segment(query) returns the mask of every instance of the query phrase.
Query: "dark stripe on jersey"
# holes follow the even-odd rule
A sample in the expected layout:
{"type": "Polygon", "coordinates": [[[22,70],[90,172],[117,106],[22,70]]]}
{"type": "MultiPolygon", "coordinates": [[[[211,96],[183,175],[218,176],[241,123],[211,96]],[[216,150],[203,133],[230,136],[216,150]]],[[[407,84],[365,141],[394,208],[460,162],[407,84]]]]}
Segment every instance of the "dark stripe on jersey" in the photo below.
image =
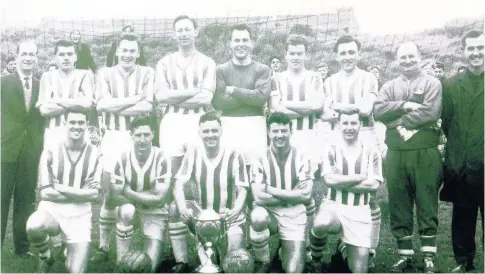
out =
{"type": "Polygon", "coordinates": [[[366,193],[364,195],[364,204],[368,204],[369,202],[369,195],[370,194],[366,193]]]}
{"type": "Polygon", "coordinates": [[[144,174],[143,183],[143,191],[147,191],[151,189],[150,183],[151,173],[151,172],[153,168],[153,162],[156,160],[155,157],[152,160],[152,162],[147,170],[144,174]]]}
{"type": "MultiPolygon", "coordinates": [[[[185,71],[184,70],[182,79],[183,83],[184,89],[188,89],[188,81],[187,72],[185,71]]],[[[184,109],[183,112],[183,114],[187,114],[189,113],[189,109],[184,109]]],[[[216,212],[218,212],[217,209],[216,212]]]]}
{"type": "Polygon", "coordinates": [[[85,155],[83,164],[82,173],[80,180],[80,188],[84,188],[83,187],[87,178],[88,167],[89,167],[91,155],[92,150],[92,146],[88,145],[85,155]]]}
{"type": "Polygon", "coordinates": [[[342,88],[339,82],[340,81],[335,80],[336,82],[336,88],[337,88],[335,92],[336,94],[337,99],[336,102],[342,102],[342,91],[341,93],[342,88]]]}
{"type": "Polygon", "coordinates": [[[133,160],[132,162],[131,158],[130,156],[128,160],[131,162],[131,183],[130,185],[132,190],[137,191],[138,191],[137,188],[138,183],[136,170],[134,169],[133,160]]]}
{"type": "Polygon", "coordinates": [[[345,190],[340,191],[342,192],[342,203],[346,205],[348,205],[348,196],[349,192],[345,190]]]}
{"type": "MultiPolygon", "coordinates": [[[[114,75],[112,78],[113,82],[113,88],[112,93],[113,91],[113,97],[115,98],[119,98],[118,89],[118,84],[117,86],[118,81],[116,81],[115,77],[114,79],[114,75]]],[[[119,130],[119,116],[115,114],[109,114],[114,116],[114,125],[115,130],[119,130]]],[[[111,121],[110,120],[112,119],[109,119],[108,124],[108,128],[112,127],[113,125],[110,125],[111,121]]]]}
{"type": "Polygon", "coordinates": [[[271,186],[276,187],[277,182],[276,181],[276,173],[275,171],[277,164],[273,162],[273,158],[271,154],[272,153],[269,149],[268,151],[268,160],[270,167],[269,166],[270,172],[271,182],[271,186]]]}
{"type": "MultiPolygon", "coordinates": [[[[299,101],[305,101],[305,96],[306,82],[304,78],[301,84],[300,83],[299,92],[299,101]]],[[[303,128],[303,124],[304,118],[302,117],[298,118],[297,119],[297,130],[302,130],[303,128]]]]}
{"type": "MultiPolygon", "coordinates": [[[[176,72],[177,67],[172,64],[173,60],[173,57],[171,57],[170,64],[168,69],[172,70],[171,76],[172,76],[170,80],[172,82],[172,86],[173,90],[178,90],[179,88],[177,83],[176,72]],[[175,68],[174,70],[171,68],[175,68]]],[[[178,113],[179,111],[179,107],[175,106],[173,106],[174,110],[174,113],[178,113]]]]}
{"type": "Polygon", "coordinates": [[[200,179],[201,197],[202,207],[203,209],[207,209],[207,168],[203,159],[201,162],[201,172],[200,179]]]}
{"type": "Polygon", "coordinates": [[[292,84],[289,80],[288,78],[287,81],[287,99],[288,101],[292,101],[293,99],[293,88],[292,84]]]}
{"type": "Polygon", "coordinates": [[[55,119],[55,123],[56,127],[59,127],[61,124],[61,116],[59,115],[60,116],[56,116],[55,119]]]}
{"type": "Polygon", "coordinates": [[[88,176],[87,178],[93,178],[95,174],[98,167],[99,161],[100,160],[96,159],[94,167],[92,171],[88,176]]]}
{"type": "Polygon", "coordinates": [[[63,145],[59,145],[59,156],[58,154],[59,159],[58,166],[58,170],[57,177],[60,184],[63,184],[63,180],[64,166],[64,158],[63,149],[63,145]]]}
{"type": "MultiPolygon", "coordinates": [[[[342,173],[344,175],[349,175],[348,167],[348,163],[346,158],[342,156],[342,164],[343,168],[342,173]]],[[[342,203],[346,205],[348,204],[348,191],[342,190],[342,203]]],[[[341,150],[341,152],[343,156],[343,152],[341,150]]]]}
{"type": "Polygon", "coordinates": [[[297,154],[295,149],[292,149],[291,167],[291,183],[292,189],[296,186],[299,180],[298,179],[298,172],[296,169],[296,160],[297,154]]]}
{"type": "MultiPolygon", "coordinates": [[[[224,154],[223,154],[218,165],[216,167],[214,171],[213,182],[214,183],[213,188],[214,195],[213,198],[213,208],[216,212],[220,212],[221,200],[221,182],[220,177],[221,173],[222,165],[224,161],[224,154]]],[[[228,183],[230,182],[225,182],[228,183]]]]}
{"type": "MultiPolygon", "coordinates": [[[[364,152],[362,150],[362,152],[359,156],[355,163],[355,174],[361,174],[361,168],[362,156],[364,152]]],[[[354,193],[354,203],[353,201],[354,206],[360,205],[359,204],[359,202],[361,194],[359,193],[354,193]]]]}
{"type": "Polygon", "coordinates": [[[331,200],[335,200],[334,201],[336,200],[337,192],[335,189],[331,188],[330,187],[330,192],[331,200]]]}
{"type": "Polygon", "coordinates": [[[313,129],[315,121],[315,117],[319,114],[315,115],[316,114],[310,114],[308,117],[309,123],[309,129],[313,129]]]}
{"type": "MultiPolygon", "coordinates": [[[[230,156],[228,164],[227,181],[227,198],[226,207],[229,208],[233,208],[233,193],[235,186],[236,181],[235,181],[233,175],[232,177],[233,171],[233,167],[234,161],[239,161],[239,158],[235,159],[236,154],[234,151],[230,156]]],[[[239,174],[240,176],[240,172],[241,168],[240,166],[239,174]]],[[[241,176],[240,179],[241,181],[241,176]]]]}
{"type": "Polygon", "coordinates": [[[75,78],[73,82],[71,82],[71,84],[69,86],[69,97],[67,98],[74,98],[75,90],[75,81],[76,83],[75,78]]]}

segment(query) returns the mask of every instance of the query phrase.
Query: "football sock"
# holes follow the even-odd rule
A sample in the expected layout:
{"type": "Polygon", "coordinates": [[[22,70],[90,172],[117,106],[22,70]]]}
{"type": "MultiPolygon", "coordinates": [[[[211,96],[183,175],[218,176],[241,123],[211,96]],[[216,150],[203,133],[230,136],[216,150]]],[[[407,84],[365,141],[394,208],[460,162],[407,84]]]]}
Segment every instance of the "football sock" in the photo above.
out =
{"type": "Polygon", "coordinates": [[[174,223],[170,221],[168,225],[169,231],[169,235],[171,242],[174,256],[177,263],[188,263],[188,254],[187,239],[188,229],[187,225],[182,222],[178,222],[174,223]]]}
{"type": "Polygon", "coordinates": [[[318,262],[322,259],[324,249],[327,242],[327,235],[318,235],[316,234],[314,229],[310,229],[310,243],[312,259],[317,262],[318,262]]]}
{"type": "Polygon", "coordinates": [[[117,247],[116,245],[117,263],[121,262],[122,258],[127,254],[130,248],[133,234],[133,225],[127,226],[119,222],[116,226],[116,241],[117,247]]]}
{"type": "Polygon", "coordinates": [[[51,257],[51,252],[49,248],[49,235],[46,235],[45,238],[37,240],[38,239],[31,239],[31,241],[35,250],[36,250],[42,260],[45,260],[51,257]]]}
{"type": "Polygon", "coordinates": [[[257,261],[270,263],[270,256],[269,243],[270,233],[269,229],[266,229],[260,232],[255,231],[251,226],[250,229],[250,235],[252,246],[254,253],[256,262],[257,261]]]}
{"type": "Polygon", "coordinates": [[[100,240],[99,248],[105,251],[108,251],[111,237],[111,234],[115,226],[116,222],[116,209],[109,210],[105,208],[105,204],[101,207],[100,214],[100,218],[99,229],[100,237],[99,242],[100,240]]]}

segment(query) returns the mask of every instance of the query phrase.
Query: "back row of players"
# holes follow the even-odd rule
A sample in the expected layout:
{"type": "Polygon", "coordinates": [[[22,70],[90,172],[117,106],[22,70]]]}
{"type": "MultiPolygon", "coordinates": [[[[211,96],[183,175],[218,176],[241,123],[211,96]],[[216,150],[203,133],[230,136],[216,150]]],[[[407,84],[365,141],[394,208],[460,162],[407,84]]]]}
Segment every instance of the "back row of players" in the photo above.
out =
{"type": "MultiPolygon", "coordinates": [[[[286,42],[287,70],[272,76],[269,67],[251,60],[252,32],[247,25],[235,25],[231,31],[232,60],[217,67],[213,60],[195,49],[197,22],[186,16],[179,16],[173,25],[180,50],[158,61],[156,70],[135,64],[141,50],[138,36],[126,33],[119,40],[117,51],[118,65],[103,69],[95,76],[89,71],[75,69],[76,53],[72,43],[63,40],[56,43],[55,52],[58,69],[44,73],[41,79],[39,100],[36,106],[47,120],[44,149],[41,159],[40,193],[42,201],[27,223],[28,232],[40,255],[40,270],[46,271],[54,262],[48,248],[49,236],[61,232],[67,247],[67,265],[70,272],[82,272],[86,266],[90,235],[91,203],[97,195],[96,177],[100,177],[104,200],[100,215],[100,245],[95,258],[107,258],[112,230],[116,227],[117,257],[118,262],[129,249],[133,232],[133,215],[139,215],[141,232],[146,238],[145,250],[152,260],[153,271],[160,261],[160,250],[168,220],[168,230],[176,262],[173,272],[188,272],[187,225],[197,210],[211,208],[222,214],[228,222],[229,250],[243,248],[243,226],[247,215],[250,220],[250,236],[259,272],[268,271],[270,259],[268,244],[270,233],[277,231],[282,241],[282,259],[285,272],[303,272],[307,248],[318,268],[329,231],[342,229],[342,249],[353,272],[366,272],[377,247],[380,225],[380,211],[375,195],[379,183],[383,182],[381,156],[384,138],[378,138],[374,125],[373,108],[386,122],[401,117],[404,122],[398,125],[398,143],[404,145],[418,131],[405,129],[407,124],[420,125],[439,120],[440,82],[435,78],[421,74],[415,102],[397,101],[384,97],[378,108],[373,105],[379,92],[377,81],[372,74],[357,68],[361,43],[351,36],[338,38],[334,48],[342,69],[324,82],[317,74],[304,69],[308,43],[303,36],[291,35],[286,42]],[[99,150],[85,142],[86,115],[82,114],[95,104],[106,130],[99,150]],[[136,118],[152,113],[154,103],[167,105],[160,127],[160,149],[152,146],[153,133],[148,117],[136,118]],[[321,176],[329,189],[313,223],[315,204],[312,194],[314,176],[321,176]],[[185,201],[183,187],[191,180],[197,184],[197,206],[185,201]],[[220,118],[212,112],[204,114],[210,104],[222,114],[220,118]],[[268,103],[271,116],[265,120],[264,108],[268,103]],[[253,199],[246,199],[250,191],[253,199]]],[[[420,59],[415,44],[406,43],[399,47],[397,57],[412,64],[420,59]]],[[[425,221],[425,240],[436,235],[437,206],[426,209],[430,222],[425,221]]],[[[437,246],[434,240],[422,241],[422,250],[428,263],[432,260],[437,246]]],[[[381,92],[387,95],[406,81],[398,79],[381,92]]],[[[427,169],[431,184],[438,179],[427,169]]],[[[401,240],[405,236],[396,229],[395,237],[401,240]]]]}

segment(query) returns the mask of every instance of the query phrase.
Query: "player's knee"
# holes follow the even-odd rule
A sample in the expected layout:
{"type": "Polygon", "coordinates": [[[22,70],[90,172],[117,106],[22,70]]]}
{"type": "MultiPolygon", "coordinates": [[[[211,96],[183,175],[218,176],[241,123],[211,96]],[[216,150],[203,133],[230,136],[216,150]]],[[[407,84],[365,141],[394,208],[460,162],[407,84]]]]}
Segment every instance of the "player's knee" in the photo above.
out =
{"type": "Polygon", "coordinates": [[[251,212],[251,224],[252,228],[256,231],[261,231],[267,228],[268,224],[269,215],[267,211],[267,210],[262,207],[255,207],[251,212]]]}
{"type": "Polygon", "coordinates": [[[34,212],[28,219],[26,223],[26,230],[29,235],[34,234],[32,233],[38,232],[44,229],[44,224],[45,216],[41,213],[37,211],[38,212],[34,212]]]}
{"type": "Polygon", "coordinates": [[[315,218],[313,222],[313,230],[318,233],[320,233],[331,232],[332,228],[332,227],[336,226],[332,223],[334,223],[334,221],[330,216],[326,215],[320,215],[315,218]]]}
{"type": "Polygon", "coordinates": [[[356,260],[352,261],[349,261],[348,264],[349,268],[352,273],[367,273],[368,271],[368,264],[367,260],[365,261],[356,260]]]}
{"type": "Polygon", "coordinates": [[[304,259],[296,260],[291,260],[291,259],[283,266],[285,273],[303,273],[304,267],[304,259]]]}
{"type": "Polygon", "coordinates": [[[133,221],[135,213],[135,207],[131,204],[125,204],[119,207],[119,220],[126,225],[129,225],[133,223],[133,221]]]}

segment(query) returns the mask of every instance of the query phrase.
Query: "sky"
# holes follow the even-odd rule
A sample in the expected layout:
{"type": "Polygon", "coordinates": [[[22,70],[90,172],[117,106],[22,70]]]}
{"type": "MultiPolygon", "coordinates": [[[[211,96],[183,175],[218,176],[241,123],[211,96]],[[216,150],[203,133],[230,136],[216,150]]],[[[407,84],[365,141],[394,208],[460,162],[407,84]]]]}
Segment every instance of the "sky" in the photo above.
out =
{"type": "Polygon", "coordinates": [[[356,19],[361,31],[372,34],[381,35],[396,33],[411,33],[425,29],[438,27],[453,19],[467,17],[484,17],[485,5],[483,0],[461,0],[457,1],[435,0],[274,0],[242,0],[238,1],[228,0],[112,0],[8,0],[3,2],[0,13],[2,25],[27,25],[34,26],[40,23],[43,18],[69,20],[84,19],[82,20],[121,18],[129,19],[142,18],[173,18],[181,14],[186,14],[193,17],[212,17],[260,15],[315,14],[334,12],[339,8],[346,7],[354,7],[356,19]]]}

